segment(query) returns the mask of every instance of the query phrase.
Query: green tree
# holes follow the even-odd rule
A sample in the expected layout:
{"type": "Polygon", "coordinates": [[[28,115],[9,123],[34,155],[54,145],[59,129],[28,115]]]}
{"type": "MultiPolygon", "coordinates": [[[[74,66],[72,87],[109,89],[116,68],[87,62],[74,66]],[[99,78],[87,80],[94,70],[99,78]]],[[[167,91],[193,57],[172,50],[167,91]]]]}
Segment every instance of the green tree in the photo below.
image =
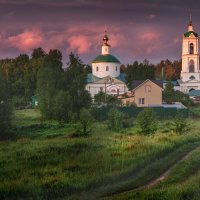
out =
{"type": "Polygon", "coordinates": [[[177,112],[176,116],[175,117],[171,123],[171,130],[178,134],[181,134],[188,130],[189,126],[188,121],[187,123],[186,118],[183,117],[180,112],[177,112]]]}
{"type": "Polygon", "coordinates": [[[108,116],[108,128],[115,131],[120,131],[122,128],[122,115],[123,117],[122,113],[115,108],[113,108],[109,111],[108,116]]]}
{"type": "Polygon", "coordinates": [[[54,100],[58,92],[63,89],[63,71],[60,65],[60,55],[53,55],[51,54],[46,56],[44,62],[44,66],[39,70],[37,78],[37,89],[39,96],[39,105],[42,116],[47,119],[51,119],[54,118],[54,105],[55,101],[54,100]]]}
{"type": "Polygon", "coordinates": [[[57,94],[54,99],[54,106],[53,104],[54,110],[54,118],[60,122],[61,124],[65,122],[67,122],[71,119],[69,119],[71,114],[71,107],[72,101],[71,103],[71,98],[68,92],[60,90],[57,94]]]}
{"type": "Polygon", "coordinates": [[[65,84],[65,91],[66,89],[69,93],[72,99],[72,112],[77,114],[79,116],[81,108],[86,107],[84,108],[89,108],[91,104],[91,97],[89,93],[85,89],[85,87],[87,83],[87,74],[83,64],[82,63],[82,62],[77,55],[76,57],[72,52],[69,57],[69,60],[68,67],[65,72],[65,81],[64,86],[65,84]]]}
{"type": "Polygon", "coordinates": [[[3,74],[2,70],[0,70],[0,136],[1,138],[5,136],[4,134],[10,129],[11,125],[12,112],[11,105],[9,101],[7,86],[5,78],[3,74]]]}
{"type": "Polygon", "coordinates": [[[141,63],[138,63],[138,61],[135,61],[131,66],[129,63],[125,69],[125,77],[127,84],[130,90],[132,88],[132,84],[133,80],[143,80],[150,79],[154,80],[155,78],[155,69],[154,65],[151,64],[147,61],[149,60],[145,60],[141,63]]]}
{"type": "Polygon", "coordinates": [[[105,104],[109,105],[116,106],[121,104],[121,102],[117,97],[112,95],[106,94],[103,92],[101,91],[95,95],[94,98],[94,102],[99,105],[105,104]]]}
{"type": "Polygon", "coordinates": [[[147,134],[155,133],[155,132],[157,129],[157,125],[156,116],[154,112],[151,108],[144,108],[143,111],[141,111],[138,115],[136,120],[137,124],[141,130],[142,133],[147,134]]]}
{"type": "Polygon", "coordinates": [[[85,136],[86,136],[90,133],[92,129],[91,129],[93,122],[94,121],[92,116],[89,110],[85,108],[82,108],[80,111],[80,122],[81,134],[85,136]]]}
{"type": "Polygon", "coordinates": [[[168,104],[172,104],[175,100],[175,93],[173,85],[171,82],[168,82],[165,87],[164,91],[163,92],[163,100],[168,104]]]}

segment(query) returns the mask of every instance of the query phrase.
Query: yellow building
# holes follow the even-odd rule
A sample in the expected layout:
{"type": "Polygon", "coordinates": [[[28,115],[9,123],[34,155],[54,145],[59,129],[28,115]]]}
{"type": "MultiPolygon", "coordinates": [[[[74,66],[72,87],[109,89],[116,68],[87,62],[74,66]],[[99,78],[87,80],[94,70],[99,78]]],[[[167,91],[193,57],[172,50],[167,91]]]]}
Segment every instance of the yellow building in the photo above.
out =
{"type": "Polygon", "coordinates": [[[139,107],[147,107],[151,105],[162,105],[162,96],[163,86],[163,82],[159,80],[150,80],[148,79],[144,81],[133,81],[133,88],[132,93],[134,93],[134,100],[135,104],[139,107]]]}
{"type": "Polygon", "coordinates": [[[158,106],[160,106],[162,105],[162,100],[163,82],[160,80],[152,80],[146,79],[148,80],[137,80],[133,81],[132,86],[132,91],[120,96],[117,97],[120,99],[121,99],[123,105],[135,104],[138,107],[158,106]]]}

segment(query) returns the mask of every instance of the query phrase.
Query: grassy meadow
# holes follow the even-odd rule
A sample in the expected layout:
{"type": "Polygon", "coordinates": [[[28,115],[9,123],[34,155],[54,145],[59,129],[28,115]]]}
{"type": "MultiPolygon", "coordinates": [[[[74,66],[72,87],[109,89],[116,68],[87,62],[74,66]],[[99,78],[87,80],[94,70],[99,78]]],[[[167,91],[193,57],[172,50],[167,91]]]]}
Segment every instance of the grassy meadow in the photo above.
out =
{"type": "Polygon", "coordinates": [[[120,132],[116,132],[108,130],[106,122],[99,122],[94,124],[92,133],[86,137],[78,137],[73,133],[75,132],[73,124],[67,124],[61,127],[55,121],[42,121],[38,110],[21,110],[15,112],[14,121],[16,138],[11,140],[0,141],[0,199],[65,199],[69,200],[88,199],[182,199],[200,199],[200,174],[199,170],[200,166],[200,160],[199,156],[200,150],[200,122],[196,118],[188,119],[191,128],[185,134],[178,135],[168,130],[168,121],[162,121],[158,122],[159,128],[155,134],[146,136],[137,133],[136,127],[129,128],[120,132]],[[148,183],[161,175],[174,164],[175,166],[167,178],[160,183],[149,189],[145,189],[134,192],[121,193],[123,192],[135,189],[148,183]],[[180,161],[184,156],[184,160],[180,161]]]}

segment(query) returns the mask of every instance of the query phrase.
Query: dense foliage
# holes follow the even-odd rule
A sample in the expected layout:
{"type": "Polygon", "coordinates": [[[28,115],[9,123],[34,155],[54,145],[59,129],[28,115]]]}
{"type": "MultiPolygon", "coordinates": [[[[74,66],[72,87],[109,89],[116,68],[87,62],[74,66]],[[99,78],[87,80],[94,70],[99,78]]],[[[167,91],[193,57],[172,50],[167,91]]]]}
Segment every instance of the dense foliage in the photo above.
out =
{"type": "Polygon", "coordinates": [[[140,132],[146,134],[148,134],[155,133],[155,132],[157,129],[157,124],[156,115],[152,109],[150,108],[144,108],[144,110],[139,113],[136,120],[138,125],[140,129],[140,132]]]}
{"type": "Polygon", "coordinates": [[[151,64],[146,60],[145,59],[142,63],[138,63],[136,60],[132,65],[129,64],[125,70],[125,72],[126,76],[125,76],[127,84],[130,90],[132,87],[132,81],[135,80],[143,80],[150,79],[154,80],[155,78],[155,69],[154,65],[151,64]]]}
{"type": "Polygon", "coordinates": [[[3,73],[1,69],[0,71],[0,138],[4,137],[5,136],[4,134],[8,131],[11,126],[12,109],[11,108],[10,102],[8,96],[8,92],[7,83],[3,75],[3,73]]]}
{"type": "Polygon", "coordinates": [[[183,105],[188,106],[193,106],[194,104],[192,100],[190,99],[188,95],[183,93],[184,92],[176,91],[175,92],[174,87],[172,83],[170,82],[169,81],[166,85],[166,86],[163,92],[163,101],[169,104],[171,104],[175,102],[181,102],[183,105]]]}

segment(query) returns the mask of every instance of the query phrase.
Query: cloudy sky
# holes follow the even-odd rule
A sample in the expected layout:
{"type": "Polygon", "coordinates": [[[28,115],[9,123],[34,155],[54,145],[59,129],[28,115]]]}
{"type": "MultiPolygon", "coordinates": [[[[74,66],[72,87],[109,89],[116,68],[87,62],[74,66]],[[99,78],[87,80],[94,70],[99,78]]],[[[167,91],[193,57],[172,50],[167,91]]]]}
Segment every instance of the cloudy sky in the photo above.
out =
{"type": "Polygon", "coordinates": [[[22,53],[30,53],[34,48],[41,47],[48,51],[49,49],[56,48],[62,50],[64,61],[67,60],[68,56],[71,51],[78,53],[84,63],[90,63],[93,58],[100,54],[101,48],[101,42],[106,27],[110,40],[112,54],[118,57],[123,64],[131,63],[136,60],[142,60],[147,59],[154,63],[158,62],[162,59],[181,59],[181,46],[182,34],[186,32],[189,19],[189,9],[192,10],[193,25],[196,32],[200,32],[200,2],[196,0],[101,0],[0,0],[0,58],[10,57],[14,57],[22,53]]]}

